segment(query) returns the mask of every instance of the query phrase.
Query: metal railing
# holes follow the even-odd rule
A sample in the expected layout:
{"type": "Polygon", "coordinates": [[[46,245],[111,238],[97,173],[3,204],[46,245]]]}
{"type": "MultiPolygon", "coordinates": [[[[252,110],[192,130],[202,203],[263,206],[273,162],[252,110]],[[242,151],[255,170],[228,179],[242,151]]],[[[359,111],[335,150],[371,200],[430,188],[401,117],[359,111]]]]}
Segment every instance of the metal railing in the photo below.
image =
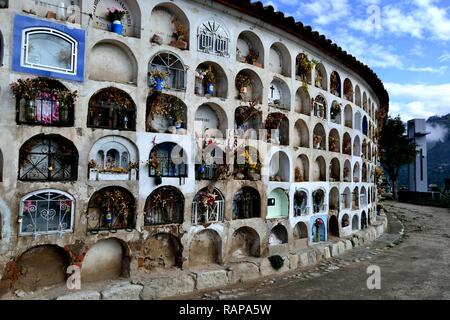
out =
{"type": "Polygon", "coordinates": [[[294,206],[294,215],[295,217],[306,216],[310,214],[311,208],[307,206],[308,207],[304,207],[294,206]]]}
{"type": "Polygon", "coordinates": [[[198,202],[193,202],[192,207],[192,224],[210,223],[214,223],[224,221],[224,212],[225,204],[224,200],[217,200],[212,208],[205,208],[201,206],[198,202]]]}

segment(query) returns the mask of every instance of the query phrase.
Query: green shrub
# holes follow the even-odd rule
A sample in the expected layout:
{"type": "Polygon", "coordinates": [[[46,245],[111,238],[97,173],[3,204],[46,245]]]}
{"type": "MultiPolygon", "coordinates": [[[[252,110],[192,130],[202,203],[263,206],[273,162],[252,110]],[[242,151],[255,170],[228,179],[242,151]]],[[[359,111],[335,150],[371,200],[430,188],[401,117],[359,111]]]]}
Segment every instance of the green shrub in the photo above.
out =
{"type": "Polygon", "coordinates": [[[278,270],[282,268],[284,264],[284,259],[279,255],[275,255],[268,258],[270,262],[272,267],[276,270],[278,270]]]}

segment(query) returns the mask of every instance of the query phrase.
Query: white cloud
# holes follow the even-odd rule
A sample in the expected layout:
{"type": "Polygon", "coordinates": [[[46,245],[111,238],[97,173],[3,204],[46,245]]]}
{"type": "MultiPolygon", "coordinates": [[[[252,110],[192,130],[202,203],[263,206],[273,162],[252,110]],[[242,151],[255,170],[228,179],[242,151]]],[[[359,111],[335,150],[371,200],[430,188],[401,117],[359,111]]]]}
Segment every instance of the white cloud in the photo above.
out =
{"type": "Polygon", "coordinates": [[[299,4],[299,8],[296,13],[300,16],[305,16],[303,15],[311,16],[314,24],[324,26],[329,25],[334,22],[341,21],[345,18],[351,15],[351,10],[352,8],[348,2],[348,0],[336,0],[332,1],[324,0],[317,0],[313,1],[303,1],[299,4]]]}
{"type": "Polygon", "coordinates": [[[450,113],[450,84],[433,85],[417,84],[384,83],[391,99],[390,110],[390,114],[394,116],[398,114],[402,114],[402,120],[406,121],[415,118],[427,118],[436,115],[444,115],[450,113]]]}
{"type": "Polygon", "coordinates": [[[446,137],[448,133],[448,129],[446,127],[439,125],[428,125],[427,123],[426,130],[430,133],[427,137],[427,141],[430,142],[437,142],[439,141],[444,142],[445,138],[446,137]]]}
{"type": "Polygon", "coordinates": [[[450,61],[450,53],[445,53],[441,55],[438,59],[441,63],[445,62],[450,61]]]}

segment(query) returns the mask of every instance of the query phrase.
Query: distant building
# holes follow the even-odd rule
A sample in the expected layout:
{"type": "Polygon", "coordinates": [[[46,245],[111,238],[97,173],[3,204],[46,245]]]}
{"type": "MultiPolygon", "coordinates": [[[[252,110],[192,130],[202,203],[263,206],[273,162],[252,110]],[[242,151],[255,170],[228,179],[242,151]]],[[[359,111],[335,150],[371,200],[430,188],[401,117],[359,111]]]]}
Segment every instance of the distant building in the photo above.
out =
{"type": "Polygon", "coordinates": [[[408,121],[407,126],[408,137],[413,140],[417,147],[418,152],[413,162],[410,163],[408,167],[409,185],[409,190],[417,192],[428,192],[427,160],[427,141],[426,136],[430,133],[426,131],[425,119],[415,119],[408,121]]]}

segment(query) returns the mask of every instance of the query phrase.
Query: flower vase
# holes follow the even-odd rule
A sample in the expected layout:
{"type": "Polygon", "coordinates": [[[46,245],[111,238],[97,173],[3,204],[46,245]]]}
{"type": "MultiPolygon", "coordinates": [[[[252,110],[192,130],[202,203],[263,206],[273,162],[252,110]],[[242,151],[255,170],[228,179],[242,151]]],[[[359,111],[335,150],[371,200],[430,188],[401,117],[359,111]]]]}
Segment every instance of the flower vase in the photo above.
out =
{"type": "Polygon", "coordinates": [[[64,103],[61,107],[59,117],[59,121],[62,123],[66,123],[68,120],[68,108],[64,103]]]}
{"type": "Polygon", "coordinates": [[[176,121],[175,123],[175,127],[177,130],[182,128],[182,123],[184,122],[180,121],[176,121]]]}
{"type": "Polygon", "coordinates": [[[213,83],[209,82],[208,84],[207,82],[206,90],[206,94],[211,95],[215,94],[214,93],[214,90],[215,88],[213,83]]]}
{"type": "Polygon", "coordinates": [[[107,210],[105,214],[105,222],[110,226],[112,225],[113,221],[113,217],[114,215],[112,211],[111,210],[107,210]]]}
{"type": "Polygon", "coordinates": [[[118,20],[114,20],[112,23],[111,27],[111,31],[117,34],[122,35],[123,33],[123,27],[122,22],[118,20]]]}
{"type": "Polygon", "coordinates": [[[153,89],[154,87],[154,90],[159,92],[163,91],[164,87],[164,80],[159,77],[155,77],[155,83],[153,89]]]}
{"type": "Polygon", "coordinates": [[[36,113],[35,100],[27,100],[26,102],[25,111],[25,115],[26,121],[33,122],[35,121],[36,113]]]}

